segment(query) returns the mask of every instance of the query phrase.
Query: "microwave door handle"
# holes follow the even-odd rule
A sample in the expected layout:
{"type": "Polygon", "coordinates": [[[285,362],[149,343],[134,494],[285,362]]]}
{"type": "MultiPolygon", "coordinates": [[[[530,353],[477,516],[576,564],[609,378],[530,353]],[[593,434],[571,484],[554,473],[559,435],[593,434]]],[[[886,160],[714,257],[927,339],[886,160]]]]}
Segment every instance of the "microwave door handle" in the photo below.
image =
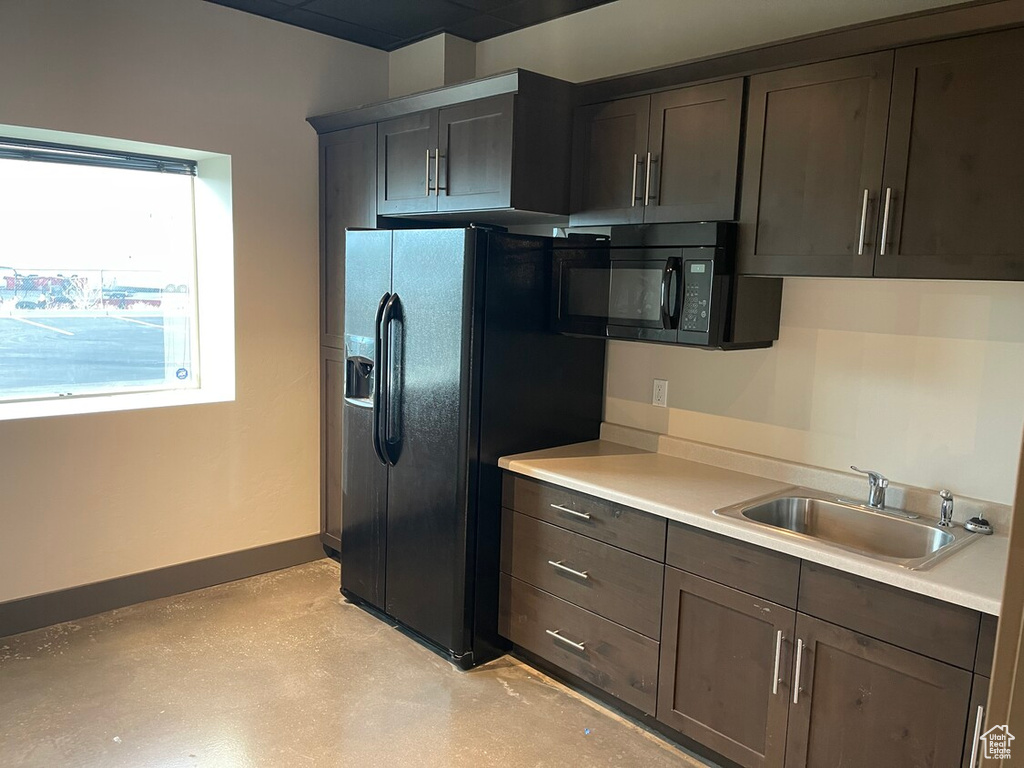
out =
{"type": "Polygon", "coordinates": [[[662,273],[661,286],[661,315],[662,327],[665,329],[671,329],[673,325],[672,309],[669,305],[670,301],[670,290],[671,276],[674,270],[674,259],[670,258],[666,260],[662,273]]]}
{"type": "Polygon", "coordinates": [[[676,258],[672,260],[673,262],[673,269],[677,278],[677,298],[674,309],[672,324],[673,329],[678,328],[680,323],[681,316],[684,286],[684,273],[681,259],[676,258]]]}
{"type": "Polygon", "coordinates": [[[678,327],[680,308],[678,295],[681,290],[682,274],[678,258],[667,258],[662,274],[661,293],[661,316],[663,328],[670,330],[678,327]],[[677,275],[677,297],[675,307],[671,306],[671,287],[673,274],[677,275]]]}
{"type": "Polygon", "coordinates": [[[379,302],[374,321],[375,337],[373,371],[372,412],[372,443],[375,455],[382,465],[387,465],[387,461],[384,455],[380,439],[382,380],[383,373],[382,362],[382,348],[383,340],[382,323],[386,306],[391,297],[391,293],[384,293],[379,302]]]}

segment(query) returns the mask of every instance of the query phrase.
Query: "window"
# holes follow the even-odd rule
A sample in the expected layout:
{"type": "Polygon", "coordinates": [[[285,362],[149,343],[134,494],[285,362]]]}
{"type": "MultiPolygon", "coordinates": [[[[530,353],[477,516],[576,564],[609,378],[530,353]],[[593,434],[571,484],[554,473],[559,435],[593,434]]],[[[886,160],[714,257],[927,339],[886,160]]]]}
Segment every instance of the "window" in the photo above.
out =
{"type": "Polygon", "coordinates": [[[230,214],[230,196],[224,201],[223,156],[179,157],[4,137],[0,134],[0,418],[127,408],[233,398],[233,293],[230,264],[230,214]],[[212,172],[210,181],[203,178],[203,166],[212,172]],[[217,358],[210,366],[207,345],[217,358]],[[221,356],[230,347],[229,362],[221,356]]]}

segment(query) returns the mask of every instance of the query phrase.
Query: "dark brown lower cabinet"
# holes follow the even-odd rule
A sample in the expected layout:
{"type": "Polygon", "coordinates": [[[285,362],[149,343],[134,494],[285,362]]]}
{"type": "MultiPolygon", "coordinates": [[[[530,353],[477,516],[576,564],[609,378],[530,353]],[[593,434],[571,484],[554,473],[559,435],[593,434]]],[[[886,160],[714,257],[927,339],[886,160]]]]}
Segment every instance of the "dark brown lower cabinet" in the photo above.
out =
{"type": "Polygon", "coordinates": [[[784,759],[790,689],[787,683],[796,613],[784,607],[667,566],[666,573],[657,715],[659,721],[742,765],[769,768],[782,765],[784,759]]]}
{"type": "Polygon", "coordinates": [[[987,730],[986,717],[990,678],[975,674],[973,681],[967,731],[962,762],[962,768],[981,768],[983,756],[983,744],[980,740],[980,736],[987,730]]]}
{"type": "Polygon", "coordinates": [[[654,714],[658,679],[658,642],[536,588],[506,574],[501,574],[501,614],[499,618],[499,632],[509,640],[588,683],[609,693],[645,713],[654,714]]]}
{"type": "Polygon", "coordinates": [[[838,766],[898,766],[906,768],[944,768],[958,765],[962,757],[972,681],[970,672],[801,614],[797,615],[796,638],[802,648],[794,663],[793,684],[796,689],[790,709],[785,768],[834,768],[838,766]]]}

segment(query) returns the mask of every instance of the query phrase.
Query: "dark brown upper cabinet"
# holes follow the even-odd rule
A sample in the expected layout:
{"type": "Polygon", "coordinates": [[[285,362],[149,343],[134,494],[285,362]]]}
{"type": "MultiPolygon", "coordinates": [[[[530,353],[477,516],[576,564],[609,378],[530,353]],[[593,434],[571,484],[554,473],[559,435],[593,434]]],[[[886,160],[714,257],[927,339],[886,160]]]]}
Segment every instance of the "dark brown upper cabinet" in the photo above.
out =
{"type": "Polygon", "coordinates": [[[877,245],[875,233],[884,160],[893,53],[885,52],[756,75],[750,78],[739,249],[740,271],[746,274],[779,275],[871,276],[877,245]]]}
{"type": "Polygon", "coordinates": [[[794,660],[793,684],[785,762],[786,768],[805,768],[809,766],[930,766],[934,768],[960,765],[967,725],[972,676],[969,672],[798,613],[795,635],[801,647],[794,660]]]}
{"type": "Polygon", "coordinates": [[[403,116],[377,124],[377,169],[378,213],[383,216],[437,211],[436,184],[437,130],[438,110],[426,112],[403,116]]]}
{"type": "Polygon", "coordinates": [[[782,606],[670,567],[665,569],[665,592],[658,691],[657,720],[747,768],[772,768],[783,764],[791,689],[788,684],[796,613],[782,606]]]}
{"type": "Polygon", "coordinates": [[[643,221],[642,184],[640,164],[645,161],[648,143],[650,97],[644,96],[580,108],[575,115],[573,139],[572,212],[569,219],[572,226],[639,223],[643,221]]]}
{"type": "Polygon", "coordinates": [[[583,107],[577,111],[574,123],[573,188],[571,226],[637,223],[734,220],[743,94],[743,79],[735,79],[583,107]]]}
{"type": "Polygon", "coordinates": [[[399,117],[378,123],[378,213],[382,216],[414,216],[431,215],[465,219],[469,212],[488,211],[494,214],[475,218],[496,223],[529,221],[532,214],[564,216],[568,211],[568,174],[571,134],[571,100],[566,84],[520,71],[520,90],[399,117]]]}
{"type": "Polygon", "coordinates": [[[441,110],[438,121],[440,156],[436,201],[438,211],[462,211],[508,207],[511,201],[514,95],[508,94],[441,110]]]}
{"type": "Polygon", "coordinates": [[[1020,136],[1024,122],[1024,28],[902,49],[896,53],[883,188],[883,211],[877,234],[883,245],[875,261],[875,274],[883,277],[1024,280],[1024,145],[1020,136]]]}
{"type": "Polygon", "coordinates": [[[378,124],[379,184],[378,209],[381,215],[394,215],[474,210],[509,207],[511,196],[514,94],[506,94],[447,108],[403,117],[378,124]]]}
{"type": "Polygon", "coordinates": [[[324,134],[320,139],[321,229],[321,345],[341,349],[344,345],[345,230],[349,227],[374,227],[376,223],[376,131],[373,124],[324,134]]]}

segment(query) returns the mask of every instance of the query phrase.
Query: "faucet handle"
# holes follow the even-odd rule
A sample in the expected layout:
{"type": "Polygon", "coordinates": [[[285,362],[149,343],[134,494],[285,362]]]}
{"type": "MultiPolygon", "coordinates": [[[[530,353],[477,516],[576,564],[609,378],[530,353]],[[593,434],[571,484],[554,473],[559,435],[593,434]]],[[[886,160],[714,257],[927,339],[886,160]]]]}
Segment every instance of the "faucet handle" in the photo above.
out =
{"type": "Polygon", "coordinates": [[[953,499],[952,493],[949,490],[943,489],[940,490],[938,495],[945,501],[949,501],[953,499]]]}
{"type": "Polygon", "coordinates": [[[882,474],[872,470],[862,470],[851,464],[850,468],[856,472],[868,475],[869,480],[871,484],[883,488],[887,488],[889,484],[889,480],[882,474]]]}

